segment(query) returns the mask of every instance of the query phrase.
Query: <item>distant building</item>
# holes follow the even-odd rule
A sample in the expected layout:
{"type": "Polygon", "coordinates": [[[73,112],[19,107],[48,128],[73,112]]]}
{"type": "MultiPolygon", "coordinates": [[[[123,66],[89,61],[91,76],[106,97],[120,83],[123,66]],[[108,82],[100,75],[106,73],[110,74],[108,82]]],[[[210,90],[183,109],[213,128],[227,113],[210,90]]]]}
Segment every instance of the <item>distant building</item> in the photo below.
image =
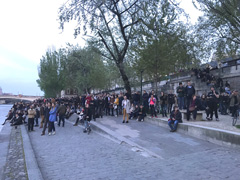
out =
{"type": "Polygon", "coordinates": [[[3,95],[2,88],[0,86],[0,95],[3,95]]]}
{"type": "Polygon", "coordinates": [[[61,97],[76,97],[78,94],[78,90],[77,89],[67,88],[66,90],[62,90],[61,93],[61,97]]]}

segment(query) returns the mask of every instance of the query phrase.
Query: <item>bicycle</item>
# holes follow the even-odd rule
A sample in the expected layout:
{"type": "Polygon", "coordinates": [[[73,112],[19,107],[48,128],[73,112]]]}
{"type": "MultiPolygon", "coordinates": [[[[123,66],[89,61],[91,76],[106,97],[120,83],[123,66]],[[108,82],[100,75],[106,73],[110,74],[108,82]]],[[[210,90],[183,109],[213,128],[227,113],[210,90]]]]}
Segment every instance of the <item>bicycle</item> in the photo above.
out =
{"type": "Polygon", "coordinates": [[[234,116],[233,117],[232,125],[235,126],[237,122],[239,119],[239,110],[238,108],[235,112],[234,116]]]}

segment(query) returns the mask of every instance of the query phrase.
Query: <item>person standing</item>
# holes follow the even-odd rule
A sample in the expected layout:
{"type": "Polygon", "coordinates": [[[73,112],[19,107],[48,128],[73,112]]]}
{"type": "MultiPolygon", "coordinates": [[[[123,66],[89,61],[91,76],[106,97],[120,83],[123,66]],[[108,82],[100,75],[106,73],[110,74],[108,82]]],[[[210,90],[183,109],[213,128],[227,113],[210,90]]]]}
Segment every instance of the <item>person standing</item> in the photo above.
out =
{"type": "Polygon", "coordinates": [[[29,132],[33,131],[34,121],[34,120],[36,113],[35,108],[34,110],[33,105],[31,105],[29,110],[28,111],[28,130],[29,132]]]}
{"type": "Polygon", "coordinates": [[[35,119],[35,123],[36,121],[35,127],[36,127],[40,126],[38,124],[38,120],[40,116],[40,109],[38,105],[36,105],[35,112],[36,110],[35,119]]]}
{"type": "Polygon", "coordinates": [[[190,115],[192,112],[193,116],[193,120],[196,120],[197,112],[197,111],[201,109],[201,103],[200,99],[198,99],[196,95],[193,95],[191,103],[188,109],[187,110],[187,121],[191,120],[190,119],[190,115]]]}
{"type": "Polygon", "coordinates": [[[111,95],[109,103],[109,108],[111,112],[111,116],[114,116],[114,103],[115,99],[113,95],[111,95]]]}
{"type": "Polygon", "coordinates": [[[123,112],[123,122],[121,123],[125,123],[125,117],[127,117],[127,119],[126,123],[130,122],[127,120],[129,120],[129,116],[128,115],[130,112],[130,108],[131,104],[130,106],[130,101],[128,100],[126,95],[125,94],[124,99],[122,102],[123,112]]]}
{"type": "Polygon", "coordinates": [[[87,131],[89,127],[90,129],[88,130],[92,131],[91,130],[89,123],[91,120],[91,115],[92,117],[91,112],[91,111],[89,107],[89,104],[86,104],[84,111],[84,127],[85,127],[83,131],[85,134],[87,131]]]}
{"type": "Polygon", "coordinates": [[[119,100],[118,95],[116,95],[114,103],[114,108],[116,112],[116,115],[115,115],[117,118],[119,113],[118,112],[119,104],[119,100]]]}
{"type": "Polygon", "coordinates": [[[213,116],[213,113],[215,113],[216,122],[217,121],[219,121],[218,116],[218,111],[217,113],[218,106],[218,102],[219,96],[218,92],[215,91],[214,87],[211,87],[211,91],[208,93],[209,105],[210,118],[207,118],[207,120],[212,120],[213,116]]]}
{"type": "Polygon", "coordinates": [[[66,107],[62,101],[60,106],[61,107],[59,107],[57,112],[59,115],[59,119],[58,126],[62,125],[61,124],[61,120],[63,122],[62,127],[64,127],[65,123],[65,117],[66,111],[66,107]]]}
{"type": "Polygon", "coordinates": [[[89,107],[91,112],[90,112],[93,117],[93,120],[96,121],[96,111],[95,110],[96,106],[96,102],[93,96],[92,95],[90,102],[89,103],[89,107]]]}
{"type": "Polygon", "coordinates": [[[49,113],[49,136],[51,135],[55,135],[56,131],[55,130],[54,122],[56,121],[57,117],[57,108],[55,104],[56,103],[52,103],[52,106],[49,113]]]}
{"type": "Polygon", "coordinates": [[[230,104],[232,115],[233,118],[235,114],[239,107],[240,101],[240,96],[238,95],[238,91],[236,90],[234,90],[231,95],[230,98],[230,104]]]}
{"type": "Polygon", "coordinates": [[[41,119],[40,128],[43,128],[44,120],[44,111],[45,107],[44,103],[43,103],[40,108],[40,115],[41,119]]]}
{"type": "Polygon", "coordinates": [[[148,107],[149,107],[148,103],[149,95],[148,94],[144,89],[142,97],[143,105],[145,109],[146,114],[148,111],[148,107]]]}
{"type": "Polygon", "coordinates": [[[161,93],[160,100],[161,109],[162,117],[167,117],[167,96],[168,95],[164,94],[163,90],[161,93]]]}
{"type": "Polygon", "coordinates": [[[154,114],[156,118],[157,117],[156,113],[155,108],[157,101],[153,94],[152,94],[148,101],[149,103],[149,104],[151,111],[151,115],[152,119],[154,114]]]}
{"type": "Polygon", "coordinates": [[[184,88],[182,84],[182,82],[180,82],[178,87],[177,87],[178,101],[178,106],[180,110],[182,110],[184,106],[184,88]]]}
{"type": "Polygon", "coordinates": [[[168,95],[168,101],[167,99],[168,105],[168,113],[170,114],[172,110],[173,105],[175,102],[175,97],[171,90],[170,89],[170,93],[168,95]]]}
{"type": "Polygon", "coordinates": [[[110,108],[109,107],[110,103],[109,105],[110,98],[108,93],[105,98],[105,104],[104,102],[105,108],[105,112],[106,116],[109,115],[110,115],[110,108]]]}
{"type": "Polygon", "coordinates": [[[195,94],[195,90],[194,85],[193,87],[190,81],[188,81],[188,83],[185,89],[186,99],[186,109],[188,110],[191,102],[192,96],[195,94]]]}
{"type": "Polygon", "coordinates": [[[98,113],[99,117],[103,118],[103,113],[104,105],[104,101],[102,97],[102,96],[99,97],[98,106],[98,113]]]}
{"type": "Polygon", "coordinates": [[[119,95],[119,115],[120,115],[124,114],[122,112],[122,102],[124,98],[123,97],[122,91],[119,95]]]}
{"type": "Polygon", "coordinates": [[[49,113],[51,109],[51,104],[49,101],[46,105],[45,109],[44,110],[44,123],[43,130],[41,136],[45,135],[46,128],[48,127],[48,135],[49,133],[49,113]]]}

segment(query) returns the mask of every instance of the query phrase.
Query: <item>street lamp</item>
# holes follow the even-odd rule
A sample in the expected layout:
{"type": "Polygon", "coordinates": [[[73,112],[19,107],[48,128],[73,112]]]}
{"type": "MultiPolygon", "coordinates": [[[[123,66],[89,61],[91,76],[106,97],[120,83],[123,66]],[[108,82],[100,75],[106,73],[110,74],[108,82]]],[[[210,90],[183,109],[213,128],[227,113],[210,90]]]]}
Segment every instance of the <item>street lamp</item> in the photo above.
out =
{"type": "Polygon", "coordinates": [[[141,92],[140,101],[142,104],[142,75],[144,71],[143,69],[140,70],[141,76],[141,92]]]}

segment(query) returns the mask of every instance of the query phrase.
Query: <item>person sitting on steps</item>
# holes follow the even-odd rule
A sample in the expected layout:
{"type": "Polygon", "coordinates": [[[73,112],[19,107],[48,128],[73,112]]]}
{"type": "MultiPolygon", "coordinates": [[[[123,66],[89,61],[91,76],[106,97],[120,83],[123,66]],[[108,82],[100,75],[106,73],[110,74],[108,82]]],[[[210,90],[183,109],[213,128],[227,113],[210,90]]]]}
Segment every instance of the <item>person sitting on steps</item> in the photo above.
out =
{"type": "Polygon", "coordinates": [[[175,132],[177,129],[178,123],[182,123],[182,116],[180,111],[179,110],[178,106],[174,106],[174,108],[170,115],[170,119],[168,120],[168,124],[171,130],[169,131],[171,132],[175,132]],[[172,125],[173,123],[173,127],[172,125]]]}
{"type": "Polygon", "coordinates": [[[146,115],[144,106],[141,104],[138,112],[138,116],[137,121],[142,121],[143,123],[144,119],[144,118],[146,115]]]}

